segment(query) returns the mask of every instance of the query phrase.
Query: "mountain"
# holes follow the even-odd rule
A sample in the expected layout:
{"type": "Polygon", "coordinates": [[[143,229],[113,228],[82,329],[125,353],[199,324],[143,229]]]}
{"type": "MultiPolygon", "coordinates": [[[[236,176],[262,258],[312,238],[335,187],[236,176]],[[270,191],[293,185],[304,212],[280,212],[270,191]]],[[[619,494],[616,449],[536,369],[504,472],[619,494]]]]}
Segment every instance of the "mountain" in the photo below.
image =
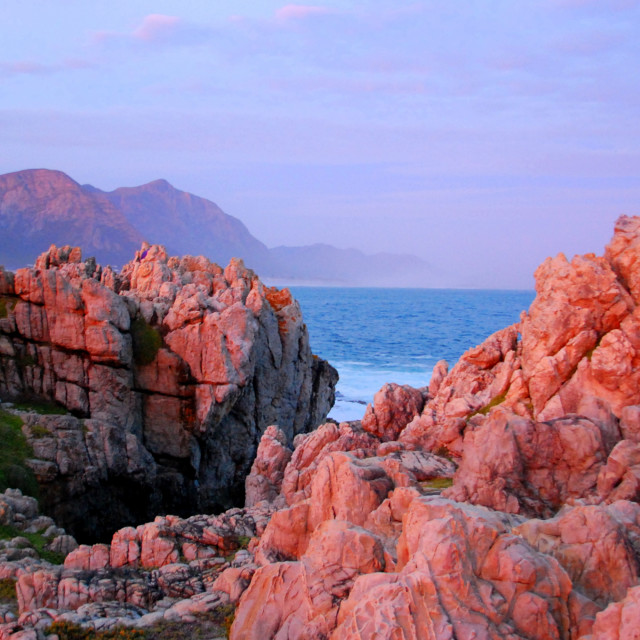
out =
{"type": "Polygon", "coordinates": [[[177,189],[164,180],[158,180],[136,187],[123,187],[107,193],[91,185],[81,185],[60,171],[39,169],[21,171],[0,176],[0,263],[9,268],[17,268],[30,263],[52,244],[81,246],[84,256],[95,256],[98,262],[117,267],[129,261],[143,241],[165,245],[171,255],[204,255],[219,264],[226,265],[232,257],[240,257],[264,278],[279,283],[308,284],[403,286],[423,286],[433,282],[433,272],[428,264],[413,256],[384,254],[368,255],[354,249],[340,249],[324,244],[270,249],[252,235],[241,221],[225,213],[211,201],[177,189]]]}
{"type": "Polygon", "coordinates": [[[314,244],[309,246],[295,247],[282,246],[271,249],[271,256],[276,261],[279,277],[293,284],[297,282],[305,283],[310,282],[349,286],[389,286],[420,287],[433,280],[433,270],[429,264],[414,256],[383,253],[368,255],[356,249],[341,249],[325,244],[314,244]]]}
{"type": "Polygon", "coordinates": [[[11,268],[22,266],[32,262],[53,243],[59,245],[71,244],[81,246],[85,256],[94,255],[103,263],[123,264],[129,260],[144,239],[143,235],[133,227],[120,210],[98,192],[83,187],[62,172],[42,169],[36,169],[0,175],[0,262],[11,268]]]}
{"type": "Polygon", "coordinates": [[[171,254],[183,255],[188,254],[206,256],[225,266],[232,257],[242,257],[250,267],[261,272],[270,262],[269,249],[252,235],[241,221],[225,213],[211,201],[176,189],[165,180],[157,180],[138,187],[117,189],[104,195],[150,243],[165,244],[171,254]]]}

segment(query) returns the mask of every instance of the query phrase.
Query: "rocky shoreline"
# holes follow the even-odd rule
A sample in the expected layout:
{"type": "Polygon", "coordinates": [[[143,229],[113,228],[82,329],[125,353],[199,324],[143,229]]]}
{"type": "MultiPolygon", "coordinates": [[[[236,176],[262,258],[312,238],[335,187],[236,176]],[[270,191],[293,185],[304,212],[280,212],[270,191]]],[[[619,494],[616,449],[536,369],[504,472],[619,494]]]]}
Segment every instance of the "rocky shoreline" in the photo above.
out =
{"type": "MultiPolygon", "coordinates": [[[[640,218],[621,217],[603,256],[551,257],[536,271],[536,299],[521,319],[467,352],[450,371],[445,362],[437,364],[428,390],[385,384],[359,422],[323,425],[294,437],[275,421],[263,431],[245,486],[245,506],[214,516],[162,516],[147,524],[117,530],[108,544],[74,546],[65,535],[64,562],[57,566],[25,557],[0,561],[2,576],[16,581],[17,607],[5,613],[0,638],[43,640],[50,622],[62,619],[99,629],[128,626],[152,630],[161,619],[193,624],[203,615],[231,605],[236,614],[228,636],[233,640],[464,639],[468,638],[515,639],[619,640],[638,637],[640,614],[640,218]]],[[[27,500],[11,490],[0,501],[0,518],[20,511],[11,502],[27,500]]]]}

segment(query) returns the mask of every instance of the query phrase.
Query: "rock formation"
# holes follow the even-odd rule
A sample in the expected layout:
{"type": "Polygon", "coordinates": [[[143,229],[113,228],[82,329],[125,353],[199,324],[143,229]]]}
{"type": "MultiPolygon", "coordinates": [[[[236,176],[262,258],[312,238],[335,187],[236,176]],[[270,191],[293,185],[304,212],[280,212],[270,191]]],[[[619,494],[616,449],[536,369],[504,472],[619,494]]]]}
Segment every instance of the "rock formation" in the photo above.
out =
{"type": "Polygon", "coordinates": [[[110,543],[72,549],[63,566],[25,569],[16,582],[20,610],[0,628],[0,638],[43,640],[42,628],[54,618],[71,620],[97,628],[127,625],[146,627],[158,620],[179,619],[186,624],[228,602],[236,607],[231,640],[438,640],[472,638],[523,640],[618,640],[637,638],[640,619],[640,389],[637,383],[639,336],[636,311],[640,289],[640,218],[621,218],[604,257],[550,258],[537,272],[538,296],[519,324],[504,329],[464,355],[452,369],[440,362],[427,392],[387,384],[359,422],[326,425],[295,437],[293,454],[287,446],[287,432],[274,424],[264,432],[247,483],[247,506],[217,516],[159,517],[152,523],[116,532],[110,543]]]}
{"type": "Polygon", "coordinates": [[[326,362],[312,355],[299,306],[287,290],[268,289],[237,259],[223,269],[201,257],[170,258],[161,246],[144,246],[119,274],[82,258],[79,249],[53,247],[38,258],[34,268],[20,269],[14,274],[0,270],[0,398],[35,397],[54,401],[69,410],[72,416],[27,416],[25,433],[35,452],[34,470],[42,487],[43,502],[50,513],[82,539],[94,539],[104,532],[166,512],[186,515],[201,511],[216,512],[242,501],[245,477],[249,471],[261,436],[269,424],[280,424],[286,444],[323,421],[333,402],[337,374],[326,362]]]}

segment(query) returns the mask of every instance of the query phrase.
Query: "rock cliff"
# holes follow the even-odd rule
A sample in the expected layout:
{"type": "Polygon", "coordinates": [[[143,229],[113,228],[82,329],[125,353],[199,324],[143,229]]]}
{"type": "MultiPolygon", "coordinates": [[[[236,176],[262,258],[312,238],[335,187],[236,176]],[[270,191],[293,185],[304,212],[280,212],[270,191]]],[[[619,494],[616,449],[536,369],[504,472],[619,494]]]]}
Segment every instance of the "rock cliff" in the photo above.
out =
{"type": "Polygon", "coordinates": [[[170,258],[161,246],[146,246],[118,273],[81,258],[79,248],[52,248],[37,259],[35,267],[0,273],[0,398],[36,397],[53,401],[69,410],[69,416],[26,416],[25,434],[34,450],[33,465],[47,510],[81,539],[93,539],[126,523],[141,522],[158,513],[216,512],[242,501],[245,481],[262,434],[269,424],[280,424],[287,442],[321,423],[332,405],[337,374],[328,364],[312,355],[299,306],[287,290],[268,289],[237,259],[224,269],[202,257],[170,258]]]}
{"type": "Polygon", "coordinates": [[[382,388],[360,422],[326,425],[295,437],[292,453],[286,431],[273,424],[264,432],[246,486],[247,506],[216,516],[158,517],[154,522],[117,531],[110,543],[71,549],[62,565],[27,567],[15,572],[18,609],[0,627],[0,638],[43,640],[43,628],[54,619],[69,620],[98,629],[126,625],[153,629],[158,620],[195,624],[201,614],[232,605],[236,614],[228,636],[233,640],[447,640],[473,638],[521,640],[617,640],[637,638],[640,621],[640,393],[636,378],[640,345],[637,323],[640,288],[640,218],[620,218],[604,257],[551,258],[536,272],[538,297],[516,326],[505,328],[465,354],[451,370],[443,361],[436,366],[427,392],[389,384],[382,388]]]}

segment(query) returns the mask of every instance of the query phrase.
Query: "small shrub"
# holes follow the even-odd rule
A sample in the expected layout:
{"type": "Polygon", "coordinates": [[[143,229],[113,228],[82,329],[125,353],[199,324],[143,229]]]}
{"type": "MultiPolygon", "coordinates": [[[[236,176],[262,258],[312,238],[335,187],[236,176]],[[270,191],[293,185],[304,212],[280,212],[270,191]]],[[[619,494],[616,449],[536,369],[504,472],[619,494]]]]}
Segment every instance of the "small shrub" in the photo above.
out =
{"type": "Polygon", "coordinates": [[[151,363],[156,358],[158,351],[162,345],[162,339],[160,333],[154,328],[149,325],[141,316],[132,321],[131,328],[132,343],[134,362],[139,365],[146,365],[151,363]]]}
{"type": "Polygon", "coordinates": [[[237,540],[239,549],[247,549],[251,540],[251,537],[247,536],[238,536],[237,540]]]}
{"type": "Polygon", "coordinates": [[[488,404],[481,408],[473,412],[469,416],[469,418],[479,414],[482,415],[487,415],[491,409],[505,401],[506,396],[506,392],[493,398],[488,404]]]}
{"type": "Polygon", "coordinates": [[[13,311],[17,303],[17,298],[9,296],[0,296],[0,319],[8,318],[9,312],[13,311]]]}
{"type": "Polygon", "coordinates": [[[6,603],[7,601],[12,602],[16,600],[17,598],[15,586],[15,581],[9,577],[4,579],[0,579],[0,602],[6,603]]]}
{"type": "Polygon", "coordinates": [[[451,487],[453,484],[453,479],[444,477],[438,477],[422,482],[421,485],[424,489],[433,490],[442,490],[451,487]]]}
{"type": "Polygon", "coordinates": [[[446,446],[447,445],[440,445],[434,452],[435,455],[446,459],[450,461],[453,461],[453,456],[451,452],[446,446]]]}
{"type": "Polygon", "coordinates": [[[36,424],[31,426],[30,429],[31,434],[35,439],[39,439],[51,436],[52,435],[50,431],[44,427],[40,425],[36,424]]]}
{"type": "Polygon", "coordinates": [[[41,415],[64,415],[68,414],[67,410],[63,407],[52,402],[45,400],[35,399],[28,402],[20,402],[14,403],[14,408],[19,411],[34,413],[41,415]]]}
{"type": "Polygon", "coordinates": [[[46,635],[56,634],[60,640],[141,640],[147,637],[144,630],[125,627],[117,627],[107,630],[96,630],[92,628],[85,628],[80,625],[67,621],[61,620],[52,622],[44,631],[46,635]]]}
{"type": "Polygon", "coordinates": [[[27,539],[32,547],[37,551],[41,558],[53,564],[63,564],[65,555],[45,549],[46,546],[51,542],[51,538],[45,537],[42,532],[36,533],[28,533],[7,525],[0,525],[0,540],[9,540],[17,537],[21,537],[27,539]]]}
{"type": "Polygon", "coordinates": [[[23,493],[37,498],[39,494],[37,481],[33,472],[26,464],[26,460],[32,457],[33,452],[22,432],[22,421],[20,417],[0,409],[0,492],[10,488],[19,488],[23,493]]]}

